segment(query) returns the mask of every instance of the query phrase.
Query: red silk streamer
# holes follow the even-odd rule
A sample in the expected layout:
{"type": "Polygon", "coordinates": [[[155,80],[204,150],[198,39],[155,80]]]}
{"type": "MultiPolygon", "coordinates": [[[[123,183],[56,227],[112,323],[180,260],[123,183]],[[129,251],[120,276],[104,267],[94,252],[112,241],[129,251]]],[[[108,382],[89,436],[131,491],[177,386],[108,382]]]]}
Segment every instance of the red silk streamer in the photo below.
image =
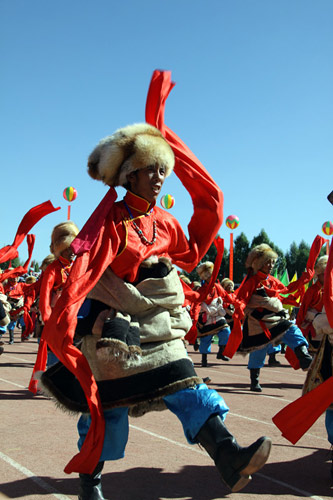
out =
{"type": "Polygon", "coordinates": [[[18,257],[18,253],[17,249],[24,239],[29,232],[40,219],[49,214],[60,209],[60,207],[54,208],[50,200],[43,203],[32,208],[26,213],[18,227],[14,240],[12,245],[8,245],[0,249],[0,263],[6,262],[13,259],[18,257]]]}
{"type": "MultiPolygon", "coordinates": [[[[216,190],[216,184],[198,159],[180,138],[169,128],[165,125],[164,120],[165,103],[170,92],[175,85],[171,80],[171,72],[155,70],[153,74],[148,92],[146,106],[146,121],[160,130],[163,135],[173,150],[175,155],[175,164],[174,171],[177,176],[184,185],[189,182],[188,176],[185,176],[185,172],[191,171],[194,167],[198,177],[203,172],[200,180],[201,184],[199,188],[197,181],[191,184],[191,196],[193,204],[196,208],[197,216],[201,216],[203,224],[197,224],[197,219],[191,220],[188,226],[189,233],[194,236],[194,240],[198,243],[198,262],[207,252],[211,243],[212,242],[202,236],[205,231],[214,236],[217,234],[223,220],[223,194],[220,190],[216,190]],[[207,195],[204,204],[202,198],[202,188],[204,185],[207,195]],[[206,218],[209,213],[209,219],[206,218]]],[[[179,267],[186,268],[182,267],[179,263],[179,267]]]]}
{"type": "Polygon", "coordinates": [[[288,405],[275,415],[272,420],[282,433],[282,436],[294,444],[303,436],[324,412],[333,401],[333,377],[331,377],[308,393],[288,405]]]}
{"type": "Polygon", "coordinates": [[[35,378],[35,374],[40,371],[45,371],[47,363],[47,344],[42,334],[40,340],[36,361],[33,370],[30,382],[28,387],[29,391],[36,395],[38,387],[38,382],[35,378]]]}
{"type": "Polygon", "coordinates": [[[28,254],[28,258],[26,262],[25,262],[23,266],[19,266],[13,269],[8,269],[3,272],[0,276],[0,282],[1,282],[11,277],[17,277],[27,273],[32,256],[33,248],[34,250],[35,239],[35,235],[29,234],[27,236],[28,254]]]}
{"type": "Polygon", "coordinates": [[[230,243],[229,260],[229,276],[230,280],[233,280],[233,234],[234,233],[230,232],[230,243]]]}

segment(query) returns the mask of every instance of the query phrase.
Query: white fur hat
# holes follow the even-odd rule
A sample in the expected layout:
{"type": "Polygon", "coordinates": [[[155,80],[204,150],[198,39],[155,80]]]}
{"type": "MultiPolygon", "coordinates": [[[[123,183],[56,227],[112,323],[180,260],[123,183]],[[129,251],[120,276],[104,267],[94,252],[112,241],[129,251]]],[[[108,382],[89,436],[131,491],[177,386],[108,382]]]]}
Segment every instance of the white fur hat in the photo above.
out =
{"type": "Polygon", "coordinates": [[[277,253],[267,244],[263,243],[256,246],[249,252],[245,265],[246,269],[252,268],[256,274],[266,262],[271,259],[277,260],[278,256],[277,253]]]}
{"type": "Polygon", "coordinates": [[[170,175],[173,169],[175,161],[174,154],[170,146],[158,129],[146,123],[138,123],[119,129],[112,135],[102,139],[89,156],[88,161],[88,172],[91,177],[97,180],[101,180],[106,184],[110,186],[125,185],[127,181],[127,175],[132,172],[149,166],[158,164],[164,166],[166,170],[166,176],[170,175]]]}
{"type": "Polygon", "coordinates": [[[44,258],[42,262],[40,267],[43,272],[49,264],[53,262],[56,258],[53,254],[50,254],[44,258]]]}
{"type": "Polygon", "coordinates": [[[75,223],[71,221],[66,221],[55,226],[52,232],[51,239],[50,252],[57,258],[59,257],[62,251],[68,248],[79,232],[79,230],[75,223]]]}
{"type": "Polygon", "coordinates": [[[315,273],[318,277],[318,275],[324,273],[327,265],[328,259],[328,255],[324,255],[318,259],[314,267],[315,273]]]}
{"type": "Polygon", "coordinates": [[[225,279],[222,279],[221,284],[224,289],[227,285],[232,285],[232,287],[234,287],[234,283],[231,279],[227,278],[223,278],[225,279]]]}
{"type": "Polygon", "coordinates": [[[198,275],[199,275],[200,279],[204,280],[208,280],[211,278],[214,266],[213,262],[209,261],[205,261],[197,266],[196,270],[198,275]]]}

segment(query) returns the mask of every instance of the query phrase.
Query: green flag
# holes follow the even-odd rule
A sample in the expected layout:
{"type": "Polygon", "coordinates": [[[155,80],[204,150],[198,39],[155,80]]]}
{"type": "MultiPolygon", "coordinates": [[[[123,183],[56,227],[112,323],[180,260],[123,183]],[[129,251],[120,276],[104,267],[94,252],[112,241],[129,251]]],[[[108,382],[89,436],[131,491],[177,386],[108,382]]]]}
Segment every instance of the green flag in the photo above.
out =
{"type": "Polygon", "coordinates": [[[284,286],[288,286],[289,282],[289,277],[287,269],[285,269],[285,270],[282,275],[281,274],[280,280],[283,284],[284,286]]]}

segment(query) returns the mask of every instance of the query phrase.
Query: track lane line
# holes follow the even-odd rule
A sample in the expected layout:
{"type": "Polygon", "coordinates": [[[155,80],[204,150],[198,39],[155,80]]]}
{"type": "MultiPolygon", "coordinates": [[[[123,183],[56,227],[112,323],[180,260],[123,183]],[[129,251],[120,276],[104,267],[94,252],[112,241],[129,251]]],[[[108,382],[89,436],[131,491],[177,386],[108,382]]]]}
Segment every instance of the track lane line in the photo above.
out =
{"type": "Polygon", "coordinates": [[[46,492],[51,494],[59,500],[71,500],[69,496],[64,495],[59,492],[46,482],[38,476],[37,476],[31,471],[14,460],[8,456],[1,452],[0,453],[0,459],[7,463],[18,471],[22,474],[30,479],[46,492]]]}

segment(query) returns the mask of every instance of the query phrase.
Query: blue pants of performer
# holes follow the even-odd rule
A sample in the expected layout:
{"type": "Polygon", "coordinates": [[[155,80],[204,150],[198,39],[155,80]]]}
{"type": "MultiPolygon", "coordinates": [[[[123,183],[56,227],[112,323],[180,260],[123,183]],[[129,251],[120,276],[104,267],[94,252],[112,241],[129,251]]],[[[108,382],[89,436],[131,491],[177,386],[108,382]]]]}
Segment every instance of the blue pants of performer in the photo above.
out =
{"type": "MultiPolygon", "coordinates": [[[[204,384],[200,384],[193,388],[184,389],[163,398],[168,409],[176,415],[181,422],[187,440],[191,445],[197,442],[195,438],[201,428],[211,415],[219,415],[224,420],[229,409],[220,395],[214,390],[210,389],[204,384]]],[[[124,457],[125,449],[127,443],[129,430],[128,415],[128,407],[123,407],[104,411],[105,423],[105,435],[103,448],[100,461],[109,460],[116,460],[124,457]]],[[[78,422],[79,439],[78,444],[80,450],[90,426],[91,420],[90,416],[82,415],[78,422]]]]}
{"type": "Polygon", "coordinates": [[[268,355],[273,354],[277,354],[277,353],[281,352],[281,346],[280,344],[275,346],[276,345],[269,344],[269,346],[267,352],[268,355]]]}
{"type": "Polygon", "coordinates": [[[329,444],[330,443],[333,447],[333,410],[326,410],[325,419],[325,425],[328,437],[329,444]]]}
{"type": "Polygon", "coordinates": [[[12,343],[14,342],[14,330],[16,323],[16,319],[15,321],[11,321],[7,326],[7,330],[9,334],[9,338],[10,338],[9,342],[12,343]]]}
{"type": "MultiPolygon", "coordinates": [[[[306,339],[303,335],[300,329],[295,325],[291,325],[285,333],[280,340],[285,344],[293,350],[297,347],[305,344],[308,348],[308,343],[306,339]]],[[[247,367],[248,369],[261,368],[265,365],[265,358],[271,345],[272,344],[268,344],[262,348],[257,350],[250,353],[247,367]]]]}
{"type": "Polygon", "coordinates": [[[211,352],[211,346],[214,335],[218,335],[218,345],[221,346],[225,346],[227,343],[231,332],[229,327],[225,327],[227,328],[224,328],[216,334],[209,335],[204,337],[201,337],[200,340],[199,352],[202,354],[207,354],[211,352]]]}

